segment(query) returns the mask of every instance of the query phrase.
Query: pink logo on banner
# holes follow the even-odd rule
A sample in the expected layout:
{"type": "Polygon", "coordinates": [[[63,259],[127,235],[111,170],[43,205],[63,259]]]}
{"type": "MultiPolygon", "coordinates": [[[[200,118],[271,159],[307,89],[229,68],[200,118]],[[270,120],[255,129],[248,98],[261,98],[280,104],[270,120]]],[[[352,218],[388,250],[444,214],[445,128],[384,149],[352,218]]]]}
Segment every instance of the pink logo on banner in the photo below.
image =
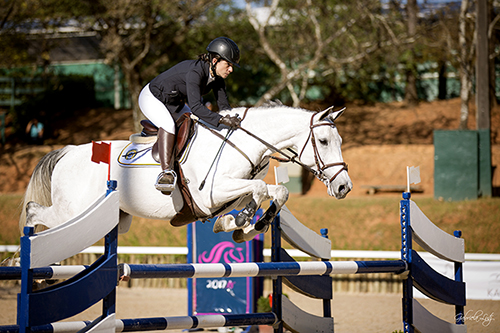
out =
{"type": "Polygon", "coordinates": [[[244,250],[241,248],[236,248],[234,243],[227,241],[223,241],[214,246],[207,258],[207,250],[201,253],[198,258],[198,263],[220,263],[222,256],[225,263],[233,263],[235,262],[240,263],[244,262],[244,256],[242,252],[244,250]]]}

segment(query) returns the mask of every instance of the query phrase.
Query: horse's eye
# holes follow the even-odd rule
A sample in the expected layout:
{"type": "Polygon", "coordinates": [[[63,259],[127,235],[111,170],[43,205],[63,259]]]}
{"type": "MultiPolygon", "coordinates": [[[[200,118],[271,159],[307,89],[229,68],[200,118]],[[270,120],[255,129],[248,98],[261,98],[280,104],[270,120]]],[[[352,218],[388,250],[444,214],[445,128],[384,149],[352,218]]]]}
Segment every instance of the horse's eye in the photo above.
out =
{"type": "Polygon", "coordinates": [[[319,142],[320,144],[325,146],[328,145],[328,141],[324,139],[320,139],[319,142]]]}

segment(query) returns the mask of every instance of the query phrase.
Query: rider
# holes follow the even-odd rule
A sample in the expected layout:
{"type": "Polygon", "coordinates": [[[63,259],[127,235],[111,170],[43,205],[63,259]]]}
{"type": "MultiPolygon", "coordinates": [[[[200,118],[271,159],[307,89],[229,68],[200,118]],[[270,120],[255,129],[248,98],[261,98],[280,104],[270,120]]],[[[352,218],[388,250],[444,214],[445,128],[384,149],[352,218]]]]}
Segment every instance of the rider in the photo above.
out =
{"type": "Polygon", "coordinates": [[[146,117],[158,127],[158,146],[160,163],[162,170],[158,177],[155,185],[156,189],[169,196],[174,189],[177,177],[173,169],[173,151],[175,140],[175,122],[184,112],[191,112],[203,121],[216,127],[220,124],[236,129],[240,124],[240,118],[227,115],[223,117],[207,108],[203,102],[202,96],[213,90],[219,110],[231,110],[227,97],[224,79],[233,71],[233,66],[239,67],[240,53],[239,49],[235,42],[226,37],[219,37],[210,42],[206,49],[208,52],[199,56],[197,60],[189,60],[183,61],[157,76],[142,89],[138,100],[140,109],[146,117]]]}

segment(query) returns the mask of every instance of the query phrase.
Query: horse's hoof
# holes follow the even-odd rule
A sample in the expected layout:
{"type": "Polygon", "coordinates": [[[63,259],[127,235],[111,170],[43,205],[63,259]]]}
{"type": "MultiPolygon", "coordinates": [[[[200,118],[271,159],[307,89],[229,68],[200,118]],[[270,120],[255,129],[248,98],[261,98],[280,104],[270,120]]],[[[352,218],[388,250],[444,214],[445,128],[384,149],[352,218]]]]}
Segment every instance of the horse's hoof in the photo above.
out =
{"type": "Polygon", "coordinates": [[[224,231],[223,222],[222,224],[221,219],[224,217],[220,217],[214,222],[213,231],[215,233],[223,232],[224,231]]]}
{"type": "Polygon", "coordinates": [[[257,230],[259,234],[260,233],[265,233],[267,232],[269,228],[269,224],[267,224],[262,228],[260,229],[262,230],[257,230]]]}
{"type": "Polygon", "coordinates": [[[235,223],[238,228],[240,228],[244,226],[245,224],[246,223],[250,221],[250,218],[241,212],[239,212],[235,219],[235,223]]]}
{"type": "Polygon", "coordinates": [[[272,222],[277,215],[279,211],[276,205],[273,201],[273,203],[265,212],[255,224],[255,229],[260,232],[266,232],[262,230],[267,230],[267,228],[272,222]]]}
{"type": "MultiPolygon", "coordinates": [[[[229,214],[227,215],[221,216],[214,222],[213,231],[214,233],[225,232],[229,232],[238,229],[235,224],[235,217],[229,214]]],[[[243,226],[245,227],[251,223],[247,223],[243,226]]]]}
{"type": "Polygon", "coordinates": [[[244,235],[243,231],[240,229],[234,231],[232,237],[234,242],[238,243],[242,243],[245,242],[244,235]]]}

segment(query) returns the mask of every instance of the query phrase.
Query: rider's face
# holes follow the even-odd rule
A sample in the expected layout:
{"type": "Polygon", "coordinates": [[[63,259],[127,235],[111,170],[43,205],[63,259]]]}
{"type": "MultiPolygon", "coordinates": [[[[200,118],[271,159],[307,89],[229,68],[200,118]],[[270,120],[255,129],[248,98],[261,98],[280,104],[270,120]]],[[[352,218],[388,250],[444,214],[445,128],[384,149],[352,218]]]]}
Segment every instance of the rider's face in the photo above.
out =
{"type": "Polygon", "coordinates": [[[228,77],[233,71],[233,65],[225,60],[221,59],[217,61],[215,58],[214,60],[213,60],[215,64],[216,60],[217,62],[215,68],[216,74],[224,79],[228,77]]]}

